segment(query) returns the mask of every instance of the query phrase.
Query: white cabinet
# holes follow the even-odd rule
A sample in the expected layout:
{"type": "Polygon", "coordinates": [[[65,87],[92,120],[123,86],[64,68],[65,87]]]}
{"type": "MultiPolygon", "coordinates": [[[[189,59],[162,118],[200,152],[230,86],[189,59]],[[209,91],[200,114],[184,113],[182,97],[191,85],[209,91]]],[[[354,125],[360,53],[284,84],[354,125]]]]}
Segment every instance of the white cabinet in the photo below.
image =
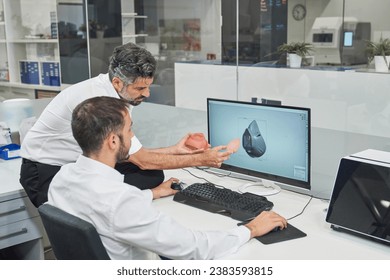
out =
{"type": "Polygon", "coordinates": [[[46,89],[57,91],[60,89],[59,57],[59,47],[57,35],[56,0],[0,0],[0,86],[7,87],[15,87],[31,89],[46,89]]]}
{"type": "Polygon", "coordinates": [[[37,210],[32,204],[18,181],[21,163],[21,159],[12,159],[10,160],[0,160],[0,176],[2,179],[2,184],[0,190],[0,259],[28,259],[41,260],[44,258],[43,245],[43,226],[37,210]]]}

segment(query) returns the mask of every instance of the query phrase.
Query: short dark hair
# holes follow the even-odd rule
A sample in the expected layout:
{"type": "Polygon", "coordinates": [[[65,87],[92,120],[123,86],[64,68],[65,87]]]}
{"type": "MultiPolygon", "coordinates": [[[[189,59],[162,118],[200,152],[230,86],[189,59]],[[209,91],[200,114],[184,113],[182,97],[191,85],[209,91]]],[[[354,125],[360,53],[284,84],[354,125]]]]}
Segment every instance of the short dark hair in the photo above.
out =
{"type": "Polygon", "coordinates": [[[82,150],[84,155],[87,156],[98,152],[101,148],[105,139],[107,138],[110,133],[114,132],[120,134],[125,124],[124,115],[129,112],[128,109],[128,103],[122,99],[111,97],[100,96],[88,99],[77,105],[72,114],[72,119],[71,123],[73,135],[82,150]]]}
{"type": "Polygon", "coordinates": [[[112,81],[113,77],[118,77],[122,80],[127,79],[122,82],[129,83],[134,82],[138,78],[153,78],[155,74],[156,68],[156,61],[152,54],[147,50],[132,43],[128,43],[123,45],[122,45],[115,48],[111,57],[110,56],[109,68],[108,70],[110,81],[112,81]]]}

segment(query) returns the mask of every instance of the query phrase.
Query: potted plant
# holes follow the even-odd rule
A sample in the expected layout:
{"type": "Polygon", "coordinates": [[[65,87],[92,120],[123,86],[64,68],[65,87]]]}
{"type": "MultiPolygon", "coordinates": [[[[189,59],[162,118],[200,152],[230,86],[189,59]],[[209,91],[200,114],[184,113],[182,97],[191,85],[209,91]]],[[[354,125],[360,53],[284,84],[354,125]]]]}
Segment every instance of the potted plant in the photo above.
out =
{"type": "Polygon", "coordinates": [[[277,53],[281,55],[287,55],[290,65],[291,68],[300,68],[302,63],[302,59],[306,59],[305,58],[312,50],[313,52],[313,45],[309,43],[303,42],[292,42],[290,43],[285,43],[281,45],[277,48],[277,53]]]}
{"type": "Polygon", "coordinates": [[[375,70],[378,72],[388,72],[390,68],[390,39],[388,38],[384,39],[381,37],[379,41],[379,42],[367,41],[366,51],[368,59],[368,64],[372,62],[374,59],[375,66],[375,70]]]}

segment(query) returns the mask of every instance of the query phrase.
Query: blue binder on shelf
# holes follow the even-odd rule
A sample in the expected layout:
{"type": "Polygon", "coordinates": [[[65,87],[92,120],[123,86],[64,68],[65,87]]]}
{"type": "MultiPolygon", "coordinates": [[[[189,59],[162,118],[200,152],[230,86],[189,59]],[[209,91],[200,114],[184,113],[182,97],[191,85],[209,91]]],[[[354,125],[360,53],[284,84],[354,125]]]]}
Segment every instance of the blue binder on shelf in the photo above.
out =
{"type": "Polygon", "coordinates": [[[21,83],[31,84],[35,84],[39,85],[40,83],[39,67],[39,63],[36,61],[19,61],[20,67],[20,68],[21,83]]]}
{"type": "Polygon", "coordinates": [[[54,86],[60,86],[60,70],[59,63],[57,62],[43,62],[41,63],[42,77],[42,83],[43,85],[54,86]]]}

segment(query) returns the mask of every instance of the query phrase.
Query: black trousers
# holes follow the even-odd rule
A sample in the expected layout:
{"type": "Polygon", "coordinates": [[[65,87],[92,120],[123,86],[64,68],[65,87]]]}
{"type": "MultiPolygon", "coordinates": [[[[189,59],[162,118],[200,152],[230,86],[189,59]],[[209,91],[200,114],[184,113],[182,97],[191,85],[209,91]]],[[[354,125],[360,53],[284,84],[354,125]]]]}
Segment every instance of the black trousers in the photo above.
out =
{"type": "MultiPolygon", "coordinates": [[[[60,169],[60,167],[58,166],[49,165],[31,161],[26,159],[22,159],[22,162],[20,174],[20,182],[32,203],[37,207],[44,203],[48,200],[47,195],[50,184],[53,178],[60,169]]],[[[164,181],[164,174],[162,170],[143,170],[131,163],[127,162],[118,164],[115,168],[121,173],[124,174],[124,182],[142,189],[149,189],[157,186],[164,181]]]]}

